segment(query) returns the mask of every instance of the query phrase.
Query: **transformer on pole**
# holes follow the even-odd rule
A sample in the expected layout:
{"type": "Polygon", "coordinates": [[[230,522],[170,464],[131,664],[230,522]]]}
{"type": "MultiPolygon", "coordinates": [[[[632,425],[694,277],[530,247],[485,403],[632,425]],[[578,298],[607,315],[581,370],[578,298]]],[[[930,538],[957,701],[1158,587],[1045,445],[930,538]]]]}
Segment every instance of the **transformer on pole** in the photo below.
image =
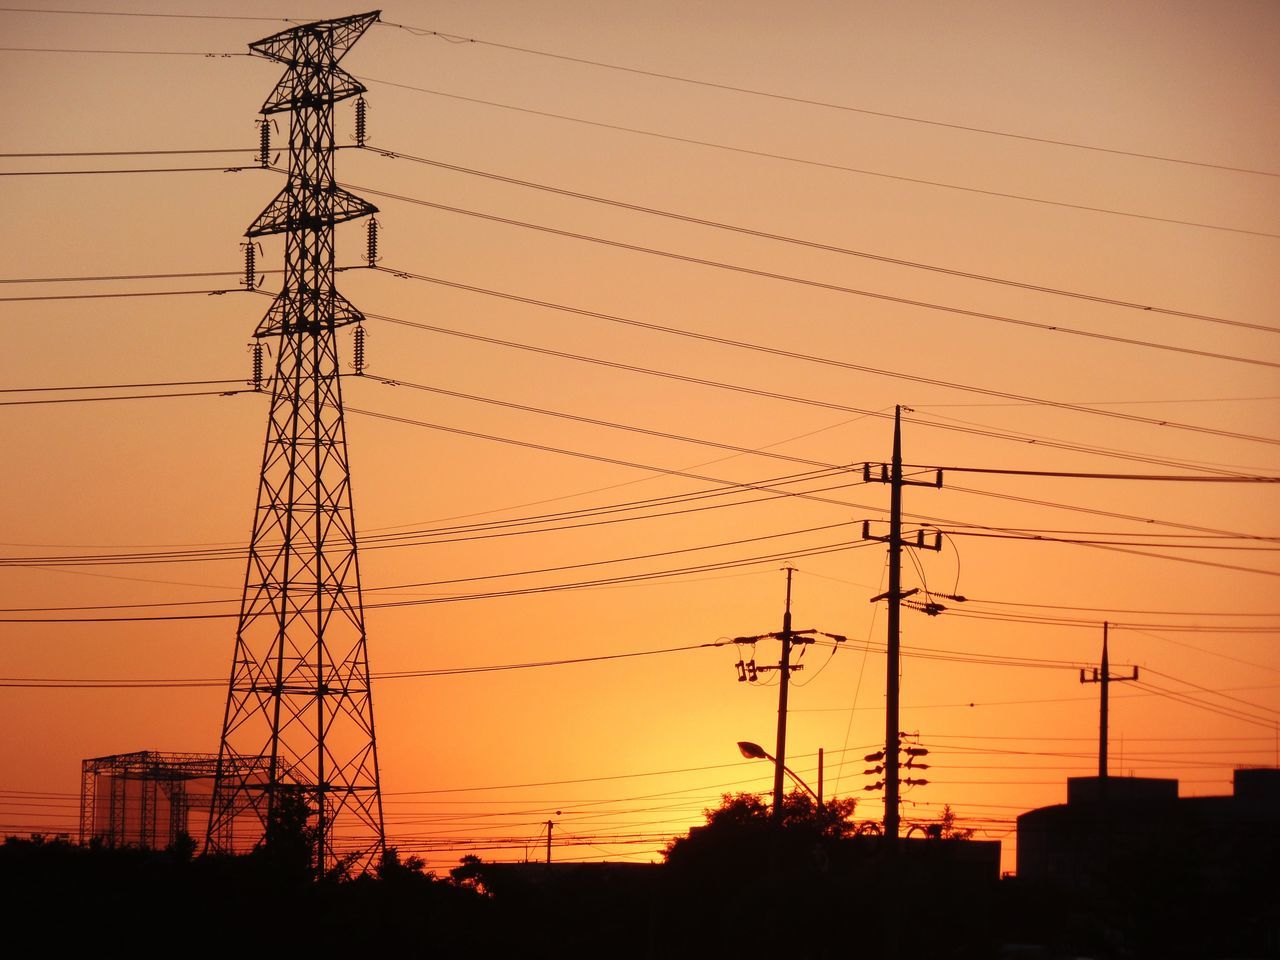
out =
{"type": "Polygon", "coordinates": [[[293,27],[250,45],[251,50],[288,67],[261,109],[264,116],[290,111],[288,183],[245,233],[250,240],[273,233],[285,235],[284,281],[281,290],[257,328],[255,337],[276,340],[276,361],[257,503],[223,725],[207,840],[211,852],[233,852],[234,838],[270,842],[274,815],[306,805],[315,874],[365,870],[382,856],[384,831],[356,538],[335,328],[363,320],[361,313],[334,289],[334,225],[374,213],[377,208],[334,184],[334,103],[364,92],[364,87],[337,64],[379,15],[379,11],[293,27]]]}

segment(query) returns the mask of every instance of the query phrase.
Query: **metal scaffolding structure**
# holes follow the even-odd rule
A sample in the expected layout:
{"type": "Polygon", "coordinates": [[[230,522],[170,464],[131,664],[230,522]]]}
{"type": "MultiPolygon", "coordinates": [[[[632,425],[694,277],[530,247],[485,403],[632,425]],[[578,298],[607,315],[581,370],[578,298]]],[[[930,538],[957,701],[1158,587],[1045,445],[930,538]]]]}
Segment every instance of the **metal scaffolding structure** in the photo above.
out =
{"type": "MultiPolygon", "coordinates": [[[[101,844],[110,848],[129,847],[165,849],[184,836],[191,836],[191,814],[206,816],[210,809],[218,758],[211,754],[141,751],[82,760],[79,839],[81,844],[101,844]]],[[[260,759],[242,763],[242,777],[265,779],[265,763],[260,759]]]]}
{"type": "Polygon", "coordinates": [[[280,797],[302,797],[310,810],[315,847],[312,865],[319,876],[337,869],[361,872],[380,857],[385,841],[356,539],[335,329],[364,319],[335,288],[334,225],[377,212],[375,207],[334,184],[334,104],[366,89],[337,64],[380,14],[373,12],[298,26],[249,45],[251,50],[288,67],[260,111],[266,116],[290,111],[288,183],[245,233],[249,239],[283,233],[285,240],[284,283],[254,335],[276,340],[276,362],[257,503],[218,758],[206,849],[234,853],[267,837],[280,797]],[[257,818],[257,837],[231,837],[232,822],[246,809],[257,818]],[[266,763],[265,779],[250,770],[259,757],[266,763]]]}

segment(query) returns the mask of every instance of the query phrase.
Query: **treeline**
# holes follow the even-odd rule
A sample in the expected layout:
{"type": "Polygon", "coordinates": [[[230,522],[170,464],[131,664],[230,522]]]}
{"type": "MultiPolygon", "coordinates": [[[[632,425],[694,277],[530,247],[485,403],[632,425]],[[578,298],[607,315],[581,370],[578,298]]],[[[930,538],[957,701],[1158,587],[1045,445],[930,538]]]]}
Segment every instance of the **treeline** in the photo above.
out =
{"type": "Polygon", "coordinates": [[[389,851],[375,870],[361,877],[315,880],[306,845],[286,831],[250,855],[200,858],[189,841],[166,851],[80,847],[64,841],[10,838],[0,845],[0,881],[12,934],[29,929],[47,946],[111,943],[123,950],[226,950],[251,955],[270,950],[394,950],[406,956],[557,958],[876,958],[1175,958],[1280,956],[1280,900],[1275,882],[1245,903],[1215,895],[1211,884],[1164,872],[1087,894],[1000,879],[986,857],[990,846],[973,843],[950,823],[888,858],[880,838],[858,834],[847,807],[816,811],[802,798],[789,798],[780,824],[757,798],[738,795],[708,813],[708,823],[671,843],[661,864],[487,863],[468,856],[445,877],[428,874],[419,860],[389,851]]]}

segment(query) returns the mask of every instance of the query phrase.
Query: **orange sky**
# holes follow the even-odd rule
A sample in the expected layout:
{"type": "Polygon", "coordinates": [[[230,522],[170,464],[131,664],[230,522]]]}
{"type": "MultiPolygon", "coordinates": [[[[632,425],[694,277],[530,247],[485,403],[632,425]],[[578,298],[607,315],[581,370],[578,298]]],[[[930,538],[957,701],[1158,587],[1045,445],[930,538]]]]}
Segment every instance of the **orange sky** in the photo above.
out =
{"type": "MultiPolygon", "coordinates": [[[[352,149],[338,155],[339,178],[380,205],[383,266],[524,298],[856,364],[914,380],[762,354],[383,273],[346,272],[340,289],[367,313],[813,401],[761,397],[372,320],[368,323],[371,378],[344,382],[348,407],[705,477],[706,482],[353,414],[348,419],[356,515],[365,535],[493,522],[674,495],[888,457],[893,404],[912,406],[904,453],[910,464],[1112,473],[1280,473],[1280,350],[1274,327],[1280,271],[1279,91],[1273,74],[1280,13],[1272,3],[988,4],[651,4],[493,3],[388,5],[383,20],[485,42],[455,42],[386,25],[372,28],[343,64],[368,83],[371,144],[384,150],[848,250],[1166,309],[1145,311],[948,275],[680,221],[352,149]],[[804,284],[658,256],[373,196],[372,190],[813,282],[804,284]],[[410,383],[771,453],[744,454],[411,389],[410,383]],[[852,294],[848,289],[1221,356],[1225,359],[1039,329],[852,294]],[[1000,399],[924,379],[1209,428],[1212,434],[1000,399]],[[778,94],[771,98],[520,52],[512,46],[778,94]],[[1013,139],[884,115],[1020,134],[1013,139]]],[[[1064,778],[1094,769],[1098,689],[1077,683],[1111,619],[1113,664],[1140,665],[1151,686],[1117,686],[1112,707],[1112,771],[1180,778],[1184,794],[1227,793],[1233,765],[1276,762],[1280,713],[1275,486],[948,475],[943,490],[909,489],[906,511],[952,532],[966,525],[1140,543],[1124,550],[954,535],[906,565],[904,584],[972,598],[939,618],[904,612],[905,647],[962,658],[903,660],[903,722],[931,751],[930,785],[905,792],[904,820],[933,819],[945,802],[1012,854],[1012,816],[1065,797],[1064,778]],[[1056,668],[1008,666],[1012,657],[1056,661],[1056,668]],[[1177,690],[1234,717],[1169,698],[1177,690]]],[[[228,613],[241,590],[242,561],[41,566],[39,557],[245,544],[254,500],[267,398],[241,396],[4,406],[2,616],[60,621],[0,624],[0,676],[11,679],[214,679],[196,688],[3,689],[0,705],[0,830],[74,829],[80,759],[136,749],[216,751],[233,620],[63,622],[75,618],[228,613]]],[[[809,649],[793,693],[789,755],[807,778],[825,747],[828,790],[861,797],[866,817],[881,816],[860,758],[883,738],[884,616],[868,599],[884,589],[885,549],[876,544],[807,557],[816,548],[859,540],[863,518],[883,531],[888,489],[876,484],[718,509],[554,532],[364,551],[365,602],[423,601],[367,613],[373,673],[544,661],[689,646],[780,627],[782,560],[613,586],[464,601],[465,596],[772,556],[796,556],[795,624],[850,636],[847,650],[809,649]]],[[[464,852],[443,842],[508,838],[487,856],[518,859],[551,817],[567,858],[654,857],[658,836],[684,831],[723,790],[768,790],[769,765],[739,759],[735,740],[773,744],[776,688],[736,683],[734,646],[590,664],[377,681],[375,706],[389,839],[446,867],[464,852]]],[[[5,177],[4,279],[239,271],[242,232],[281,186],[277,174],[220,167],[252,163],[256,111],[279,75],[278,65],[242,56],[18,52],[0,51],[9,104],[0,171],[217,166],[214,172],[5,177]],[[26,153],[243,147],[244,155],[18,158],[26,153]]],[[[0,302],[6,333],[0,389],[234,379],[248,376],[247,342],[269,300],[239,295],[0,302]]],[[[238,53],[287,22],[0,13],[6,47],[238,53]]],[[[4,285],[8,297],[234,288],[230,278],[4,285]]],[[[301,8],[271,2],[219,4],[217,14],[311,19],[359,12],[324,2],[301,8]]],[[[116,3],[95,10],[211,13],[197,5],[116,3]]],[[[340,261],[359,263],[363,231],[339,227],[340,261]]],[[[339,107],[339,142],[351,142],[351,104],[339,107]]],[[[270,241],[261,265],[278,267],[282,246],[270,241]]],[[[807,488],[855,483],[861,470],[807,488]]]]}

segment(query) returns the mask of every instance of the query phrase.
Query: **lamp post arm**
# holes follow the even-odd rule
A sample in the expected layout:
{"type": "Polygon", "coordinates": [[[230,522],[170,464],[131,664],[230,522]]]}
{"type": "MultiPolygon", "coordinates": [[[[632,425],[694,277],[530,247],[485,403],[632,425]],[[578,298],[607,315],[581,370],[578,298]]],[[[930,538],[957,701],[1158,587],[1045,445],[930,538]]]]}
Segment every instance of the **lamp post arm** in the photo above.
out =
{"type": "MultiPolygon", "coordinates": [[[[799,786],[805,790],[817,803],[820,807],[823,806],[821,797],[801,778],[784,763],[781,766],[782,770],[799,786]]],[[[765,758],[777,764],[776,758],[762,750],[765,758]]]]}

